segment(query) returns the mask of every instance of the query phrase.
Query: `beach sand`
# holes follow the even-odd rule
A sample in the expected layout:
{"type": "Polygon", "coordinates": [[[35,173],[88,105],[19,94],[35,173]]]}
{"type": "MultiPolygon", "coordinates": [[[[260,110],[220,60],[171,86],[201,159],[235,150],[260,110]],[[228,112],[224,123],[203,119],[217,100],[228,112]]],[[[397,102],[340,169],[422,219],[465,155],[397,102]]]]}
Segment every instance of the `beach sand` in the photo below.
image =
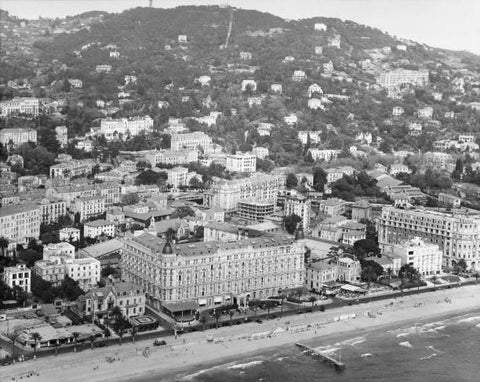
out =
{"type": "Polygon", "coordinates": [[[184,374],[190,370],[195,370],[215,363],[232,361],[239,358],[284,345],[321,338],[327,340],[338,336],[357,335],[376,330],[384,330],[393,326],[400,326],[433,318],[438,319],[448,315],[469,313],[480,309],[480,284],[464,287],[357,305],[317,312],[267,320],[263,324],[253,323],[185,334],[175,340],[173,336],[165,338],[168,345],[163,347],[153,347],[151,340],[124,343],[120,346],[116,345],[73,353],[62,354],[7,366],[0,369],[2,381],[22,380],[51,382],[56,381],[128,381],[147,376],[151,377],[158,376],[158,380],[174,380],[176,374],[184,374]],[[265,334],[279,328],[279,332],[271,337],[265,334]],[[151,354],[146,358],[143,350],[148,346],[151,354]],[[215,342],[207,342],[207,335],[214,338],[215,342]],[[106,361],[107,356],[116,360],[111,363],[106,361]],[[33,372],[40,374],[24,378],[33,372]],[[369,317],[368,312],[375,314],[375,318],[369,317]],[[353,314],[357,317],[346,319],[353,314]]]}

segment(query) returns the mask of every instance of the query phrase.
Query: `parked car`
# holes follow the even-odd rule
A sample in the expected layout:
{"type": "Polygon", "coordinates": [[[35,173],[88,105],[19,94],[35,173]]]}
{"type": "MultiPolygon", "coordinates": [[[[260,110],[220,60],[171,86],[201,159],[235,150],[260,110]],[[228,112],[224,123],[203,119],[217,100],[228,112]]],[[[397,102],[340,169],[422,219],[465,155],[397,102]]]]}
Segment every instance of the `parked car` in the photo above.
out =
{"type": "Polygon", "coordinates": [[[159,338],[155,339],[154,343],[152,344],[155,346],[163,346],[167,344],[165,340],[161,339],[157,339],[159,338]]]}

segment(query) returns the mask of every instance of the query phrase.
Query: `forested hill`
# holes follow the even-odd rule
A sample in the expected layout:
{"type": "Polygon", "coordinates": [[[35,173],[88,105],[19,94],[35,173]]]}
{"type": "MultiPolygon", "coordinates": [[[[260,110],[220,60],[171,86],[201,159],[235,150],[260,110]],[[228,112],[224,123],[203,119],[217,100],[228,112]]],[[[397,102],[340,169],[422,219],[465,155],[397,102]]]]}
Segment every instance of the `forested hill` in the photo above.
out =
{"type": "Polygon", "coordinates": [[[91,26],[90,30],[85,29],[73,34],[63,34],[57,37],[50,43],[41,44],[41,49],[50,56],[61,57],[67,52],[79,49],[88,43],[97,42],[104,44],[115,44],[125,55],[135,51],[146,50],[151,54],[164,50],[165,44],[176,43],[178,35],[186,34],[189,42],[189,49],[199,55],[210,55],[225,43],[231,15],[233,12],[233,21],[229,46],[244,49],[254,49],[264,53],[265,57],[292,55],[298,57],[310,55],[316,45],[325,45],[326,40],[334,34],[339,34],[342,39],[342,47],[354,55],[362,54],[361,50],[391,46],[396,43],[396,39],[377,29],[338,19],[318,17],[296,21],[288,21],[270,14],[256,11],[214,6],[183,6],[172,9],[138,8],[118,14],[106,15],[103,22],[91,26]],[[323,23],[329,27],[326,33],[313,34],[313,23],[323,23]]]}

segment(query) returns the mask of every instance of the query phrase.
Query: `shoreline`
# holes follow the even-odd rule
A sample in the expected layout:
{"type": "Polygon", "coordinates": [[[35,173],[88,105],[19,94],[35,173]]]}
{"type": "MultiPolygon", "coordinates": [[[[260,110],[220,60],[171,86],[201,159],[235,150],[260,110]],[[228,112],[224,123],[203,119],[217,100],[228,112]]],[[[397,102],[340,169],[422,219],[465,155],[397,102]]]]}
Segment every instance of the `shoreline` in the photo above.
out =
{"type": "MultiPolygon", "coordinates": [[[[292,338],[292,342],[262,347],[252,352],[248,352],[237,351],[236,355],[223,356],[207,363],[189,365],[187,369],[178,369],[165,372],[159,371],[155,373],[151,370],[148,372],[144,372],[126,377],[117,378],[116,381],[123,382],[130,381],[134,378],[146,377],[149,373],[148,381],[159,378],[164,382],[170,382],[182,380],[187,377],[193,374],[201,368],[204,370],[231,363],[241,358],[254,358],[287,346],[293,346],[297,341],[292,338]],[[178,379],[181,374],[182,379],[178,379]]],[[[465,315],[480,313],[480,305],[479,307],[467,308],[461,311],[446,313],[440,316],[435,314],[417,319],[406,319],[401,321],[384,324],[367,328],[352,328],[341,333],[337,332],[322,336],[317,333],[313,337],[301,341],[307,345],[312,345],[312,342],[318,343],[320,339],[325,342],[325,345],[342,341],[354,334],[356,336],[364,336],[379,330],[386,331],[395,328],[412,325],[418,323],[424,324],[433,319],[444,320],[465,315]]]]}
{"type": "Polygon", "coordinates": [[[433,319],[440,319],[474,313],[480,310],[480,285],[472,285],[464,288],[438,291],[426,294],[416,295],[353,306],[339,308],[266,321],[262,324],[253,323],[186,334],[175,341],[174,337],[166,337],[167,347],[152,347],[152,341],[148,340],[73,353],[67,353],[8,366],[1,369],[5,381],[17,380],[31,371],[40,373],[25,379],[35,381],[52,381],[59,380],[80,382],[88,378],[90,382],[146,380],[152,379],[172,381],[193,371],[227,363],[250,356],[255,356],[283,346],[291,345],[297,342],[330,341],[352,335],[356,335],[433,319]],[[213,336],[218,342],[213,344],[206,341],[207,336],[213,336]],[[263,334],[282,328],[278,333],[270,337],[263,334]],[[338,319],[352,314],[357,314],[355,319],[338,319]],[[105,362],[105,356],[117,359],[113,363],[105,362]],[[145,347],[149,347],[150,355],[145,357],[143,353],[145,347]],[[370,318],[369,313],[375,313],[375,318],[370,318]],[[253,339],[257,335],[264,338],[253,339]]]}

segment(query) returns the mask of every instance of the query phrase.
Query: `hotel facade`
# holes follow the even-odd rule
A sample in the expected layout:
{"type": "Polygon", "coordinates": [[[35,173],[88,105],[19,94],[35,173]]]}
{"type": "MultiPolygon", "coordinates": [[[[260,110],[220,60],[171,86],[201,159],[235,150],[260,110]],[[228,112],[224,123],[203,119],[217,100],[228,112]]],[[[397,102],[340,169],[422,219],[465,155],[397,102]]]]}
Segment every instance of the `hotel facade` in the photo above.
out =
{"type": "Polygon", "coordinates": [[[378,222],[378,239],[380,245],[400,244],[417,236],[426,242],[438,245],[443,253],[443,265],[449,267],[454,265],[461,259],[465,259],[468,269],[480,271],[480,216],[471,216],[463,214],[454,214],[418,209],[407,210],[391,207],[384,207],[378,222]]]}
{"type": "Polygon", "coordinates": [[[136,237],[125,237],[124,242],[124,251],[122,259],[122,274],[126,279],[144,287],[147,293],[147,301],[156,309],[168,307],[180,303],[192,310],[231,303],[246,304],[249,299],[260,299],[278,295],[278,289],[302,287],[304,278],[304,241],[280,235],[274,235],[247,239],[237,242],[222,242],[218,241],[172,245],[157,237],[147,233],[136,237]]]}

